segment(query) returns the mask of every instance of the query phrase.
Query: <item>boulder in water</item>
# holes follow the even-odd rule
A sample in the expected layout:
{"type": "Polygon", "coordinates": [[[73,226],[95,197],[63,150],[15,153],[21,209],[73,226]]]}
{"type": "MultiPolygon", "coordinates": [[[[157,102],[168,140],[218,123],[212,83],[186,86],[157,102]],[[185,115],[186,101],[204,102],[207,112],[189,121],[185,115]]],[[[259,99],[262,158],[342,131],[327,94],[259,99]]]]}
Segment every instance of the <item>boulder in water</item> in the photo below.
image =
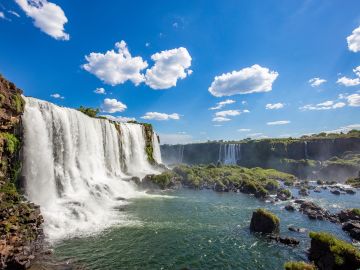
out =
{"type": "Polygon", "coordinates": [[[289,204],[285,206],[285,209],[288,211],[295,211],[295,207],[291,204],[289,204]]]}
{"type": "Polygon", "coordinates": [[[279,232],[279,228],[280,220],[276,215],[264,209],[257,209],[257,210],[253,212],[251,220],[250,229],[253,232],[258,232],[268,234],[276,234],[279,232]]]}
{"type": "Polygon", "coordinates": [[[304,228],[300,228],[292,226],[289,226],[288,229],[289,230],[294,232],[303,233],[307,230],[304,228]]]}
{"type": "Polygon", "coordinates": [[[340,191],[336,189],[334,189],[330,190],[331,193],[335,195],[339,195],[342,193],[340,191]]]}
{"type": "Polygon", "coordinates": [[[343,210],[339,213],[337,215],[339,219],[341,222],[354,221],[360,221],[360,209],[354,208],[352,209],[347,209],[343,210]]]}
{"type": "Polygon", "coordinates": [[[349,243],[339,239],[330,234],[323,232],[310,232],[311,246],[309,252],[309,259],[315,263],[319,270],[356,270],[360,268],[360,251],[349,243]]]}
{"type": "Polygon", "coordinates": [[[344,223],[342,227],[343,230],[349,233],[350,236],[356,240],[360,241],[360,222],[353,221],[349,221],[345,223],[344,223]]]}

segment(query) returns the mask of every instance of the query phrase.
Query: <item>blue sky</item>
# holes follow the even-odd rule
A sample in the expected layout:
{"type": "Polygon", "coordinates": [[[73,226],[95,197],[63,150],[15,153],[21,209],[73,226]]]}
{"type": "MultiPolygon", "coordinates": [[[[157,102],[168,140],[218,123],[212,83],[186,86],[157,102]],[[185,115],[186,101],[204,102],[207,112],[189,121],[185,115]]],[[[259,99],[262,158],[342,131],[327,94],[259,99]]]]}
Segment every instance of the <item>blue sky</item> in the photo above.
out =
{"type": "Polygon", "coordinates": [[[247,137],[267,137],[294,136],[323,131],[360,127],[360,2],[356,0],[320,0],[184,1],[89,1],[1,0],[0,5],[0,72],[24,90],[26,95],[50,101],[63,106],[77,107],[81,105],[101,108],[103,115],[134,118],[139,121],[151,122],[164,141],[169,143],[223,139],[239,139],[247,137]]]}

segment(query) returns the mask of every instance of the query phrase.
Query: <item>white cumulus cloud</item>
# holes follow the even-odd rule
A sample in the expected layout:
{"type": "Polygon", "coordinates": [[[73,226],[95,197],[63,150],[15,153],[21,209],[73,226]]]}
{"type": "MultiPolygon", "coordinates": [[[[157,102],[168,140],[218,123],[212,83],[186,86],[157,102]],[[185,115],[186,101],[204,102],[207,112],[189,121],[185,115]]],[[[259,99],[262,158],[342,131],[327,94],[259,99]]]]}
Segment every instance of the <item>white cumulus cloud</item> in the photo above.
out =
{"type": "Polygon", "coordinates": [[[127,109],[127,106],[120,101],[116,100],[117,99],[113,99],[105,98],[102,105],[102,111],[104,112],[113,113],[117,112],[121,112],[127,109]]]}
{"type": "Polygon", "coordinates": [[[176,113],[169,114],[156,112],[148,112],[143,116],[141,117],[142,119],[153,120],[163,121],[168,120],[178,120],[180,119],[180,115],[176,113]]]}
{"type": "Polygon", "coordinates": [[[360,26],[353,30],[353,31],[351,35],[347,37],[348,49],[353,52],[359,52],[360,50],[360,26]]]}
{"type": "Polygon", "coordinates": [[[360,107],[360,94],[353,94],[346,97],[347,102],[348,100],[348,105],[352,107],[360,107]]]}
{"type": "Polygon", "coordinates": [[[237,130],[239,132],[248,132],[252,130],[247,128],[246,128],[242,128],[237,130]]]}
{"type": "Polygon", "coordinates": [[[53,93],[55,94],[51,94],[50,96],[57,99],[64,99],[64,97],[57,93],[53,93]]]}
{"type": "Polygon", "coordinates": [[[212,121],[217,122],[224,122],[229,121],[232,119],[225,117],[214,117],[212,120],[212,121]]]}
{"type": "Polygon", "coordinates": [[[57,5],[46,0],[15,0],[20,7],[26,14],[26,15],[34,20],[34,25],[39,28],[45,33],[49,35],[58,40],[69,40],[70,36],[65,31],[64,26],[68,21],[67,17],[61,7],[57,5]]]}
{"type": "Polygon", "coordinates": [[[96,88],[94,91],[94,93],[99,94],[106,94],[106,92],[104,88],[96,88]]]}
{"type": "Polygon", "coordinates": [[[115,85],[122,84],[129,80],[133,82],[135,85],[139,85],[141,83],[145,80],[144,75],[140,72],[148,66],[147,62],[143,60],[140,56],[132,57],[128,49],[126,42],[122,40],[122,41],[116,43],[115,46],[118,51],[110,50],[104,53],[99,53],[93,52],[84,57],[88,63],[84,64],[82,67],[87,71],[94,75],[106,83],[114,86],[115,85]]]}
{"type": "Polygon", "coordinates": [[[265,124],[269,125],[285,125],[291,123],[291,121],[285,120],[280,120],[282,121],[278,121],[268,122],[265,124]]]}
{"type": "Polygon", "coordinates": [[[317,87],[326,82],[326,81],[327,80],[323,79],[316,77],[317,78],[313,78],[309,80],[310,85],[313,87],[317,87]]]}
{"type": "Polygon", "coordinates": [[[192,59],[189,53],[185,47],[181,47],[175,49],[162,51],[158,53],[153,54],[151,58],[155,63],[151,68],[146,70],[146,75],[145,73],[146,80],[146,84],[153,89],[167,89],[176,86],[178,80],[185,78],[193,72],[187,68],[190,68],[192,59]]]}
{"type": "Polygon", "coordinates": [[[338,84],[348,87],[351,86],[356,86],[360,84],[360,79],[358,78],[356,78],[352,79],[344,76],[344,77],[339,78],[337,81],[338,84]]]}
{"type": "Polygon", "coordinates": [[[266,104],[265,108],[269,110],[275,110],[280,109],[284,107],[284,104],[282,103],[273,103],[275,104],[268,103],[270,104],[266,104]]]}
{"type": "Polygon", "coordinates": [[[272,85],[274,81],[275,81],[279,74],[275,71],[271,71],[267,68],[261,66],[257,64],[237,71],[234,71],[230,73],[225,73],[219,76],[216,76],[214,80],[208,90],[213,95],[217,97],[228,96],[239,94],[246,94],[260,92],[267,92],[272,90],[272,85]]]}
{"type": "Polygon", "coordinates": [[[216,102],[216,106],[209,108],[209,110],[216,110],[220,109],[229,104],[231,104],[235,103],[235,100],[228,99],[217,103],[216,102]]]}
{"type": "Polygon", "coordinates": [[[310,104],[300,107],[299,109],[303,111],[314,110],[328,110],[340,108],[341,108],[347,105],[343,102],[341,102],[329,101],[331,100],[316,104],[310,104]]]}
{"type": "Polygon", "coordinates": [[[227,110],[223,111],[220,111],[215,113],[216,118],[217,117],[221,117],[236,116],[241,114],[242,113],[238,110],[227,110]]]}

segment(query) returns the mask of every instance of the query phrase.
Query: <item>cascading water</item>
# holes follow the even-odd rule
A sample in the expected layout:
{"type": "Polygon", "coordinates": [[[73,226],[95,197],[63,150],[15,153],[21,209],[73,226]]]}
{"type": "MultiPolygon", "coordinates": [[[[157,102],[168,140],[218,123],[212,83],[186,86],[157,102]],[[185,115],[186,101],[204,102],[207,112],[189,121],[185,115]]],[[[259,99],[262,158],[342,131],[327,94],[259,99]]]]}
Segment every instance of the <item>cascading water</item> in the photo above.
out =
{"type": "Polygon", "coordinates": [[[185,145],[179,145],[178,157],[177,162],[177,163],[181,163],[183,162],[184,146],[185,145]]]}
{"type": "Polygon", "coordinates": [[[304,151],[305,159],[308,159],[308,146],[307,141],[304,141],[304,151]]]}
{"type": "Polygon", "coordinates": [[[237,163],[237,161],[241,159],[241,144],[220,144],[219,155],[219,161],[227,165],[236,165],[237,163]]]}
{"type": "MultiPolygon", "coordinates": [[[[144,133],[141,125],[119,123],[119,131],[114,124],[107,120],[91,118],[82,113],[72,109],[63,108],[50,103],[32,98],[25,98],[26,104],[23,119],[24,134],[23,163],[22,174],[25,179],[26,193],[30,200],[40,205],[45,221],[45,232],[51,240],[82,233],[97,231],[122,220],[119,212],[115,208],[124,202],[122,198],[130,198],[141,195],[132,183],[124,180],[135,175],[140,177],[147,173],[156,173],[148,161],[145,152],[145,144],[144,133]]],[[[159,162],[159,145],[154,142],[155,158],[159,162]]]]}
{"type": "Polygon", "coordinates": [[[154,131],[153,138],[153,149],[154,153],[153,151],[153,156],[155,160],[159,165],[160,163],[161,165],[162,161],[160,146],[158,136],[154,131]]]}

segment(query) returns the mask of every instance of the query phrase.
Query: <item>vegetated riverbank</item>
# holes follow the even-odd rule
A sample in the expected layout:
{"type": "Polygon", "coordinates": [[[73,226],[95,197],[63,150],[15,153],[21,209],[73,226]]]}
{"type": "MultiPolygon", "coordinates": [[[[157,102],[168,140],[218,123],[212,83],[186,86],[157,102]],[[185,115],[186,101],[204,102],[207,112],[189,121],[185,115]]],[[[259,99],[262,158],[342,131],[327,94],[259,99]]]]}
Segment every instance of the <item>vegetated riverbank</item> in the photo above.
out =
{"type": "Polygon", "coordinates": [[[267,139],[255,140],[247,139],[239,141],[216,141],[204,143],[197,143],[182,145],[162,145],[161,149],[163,161],[168,164],[177,164],[181,163],[190,165],[209,164],[211,163],[234,164],[250,168],[254,167],[271,168],[296,175],[301,178],[315,179],[320,178],[325,178],[329,180],[343,181],[347,178],[356,176],[360,168],[360,131],[356,130],[352,130],[347,133],[335,134],[320,133],[309,136],[304,136],[300,138],[272,139],[267,139]]]}

